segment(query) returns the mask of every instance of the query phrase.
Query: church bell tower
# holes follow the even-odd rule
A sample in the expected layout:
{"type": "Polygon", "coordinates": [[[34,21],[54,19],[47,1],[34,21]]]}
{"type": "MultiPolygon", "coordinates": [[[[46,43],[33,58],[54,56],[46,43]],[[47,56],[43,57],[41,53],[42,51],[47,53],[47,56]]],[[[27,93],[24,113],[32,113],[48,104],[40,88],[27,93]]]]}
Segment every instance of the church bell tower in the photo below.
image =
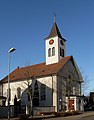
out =
{"type": "Polygon", "coordinates": [[[46,65],[57,63],[58,63],[60,59],[66,56],[66,41],[61,35],[55,20],[54,19],[54,23],[52,27],[51,31],[49,35],[46,39],[45,41],[46,51],[46,65]]]}

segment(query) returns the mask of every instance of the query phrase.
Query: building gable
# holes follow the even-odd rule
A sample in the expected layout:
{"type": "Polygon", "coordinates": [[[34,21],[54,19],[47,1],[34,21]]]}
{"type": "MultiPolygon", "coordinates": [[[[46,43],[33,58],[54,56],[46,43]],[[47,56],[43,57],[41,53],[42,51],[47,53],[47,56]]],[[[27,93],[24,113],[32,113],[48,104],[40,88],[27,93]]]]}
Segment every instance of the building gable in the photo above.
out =
{"type": "Polygon", "coordinates": [[[71,57],[71,59],[67,61],[67,62],[59,72],[59,74],[61,74],[65,77],[72,76],[70,77],[74,80],[80,81],[78,82],[83,82],[83,79],[79,69],[78,68],[77,64],[75,63],[77,62],[75,62],[73,57],[71,57]]]}

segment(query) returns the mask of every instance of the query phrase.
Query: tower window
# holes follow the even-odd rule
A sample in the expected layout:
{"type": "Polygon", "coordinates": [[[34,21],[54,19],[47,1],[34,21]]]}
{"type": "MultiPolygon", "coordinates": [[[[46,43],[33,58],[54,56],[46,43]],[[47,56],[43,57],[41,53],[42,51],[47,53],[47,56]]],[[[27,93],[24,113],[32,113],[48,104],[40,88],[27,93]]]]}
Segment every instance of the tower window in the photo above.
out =
{"type": "Polygon", "coordinates": [[[55,54],[55,47],[53,47],[52,50],[52,56],[56,55],[55,54]]]}
{"type": "Polygon", "coordinates": [[[48,57],[51,57],[51,48],[49,48],[48,51],[48,57]]]}
{"type": "Polygon", "coordinates": [[[64,57],[64,48],[63,50],[60,46],[60,56],[64,57]]]}

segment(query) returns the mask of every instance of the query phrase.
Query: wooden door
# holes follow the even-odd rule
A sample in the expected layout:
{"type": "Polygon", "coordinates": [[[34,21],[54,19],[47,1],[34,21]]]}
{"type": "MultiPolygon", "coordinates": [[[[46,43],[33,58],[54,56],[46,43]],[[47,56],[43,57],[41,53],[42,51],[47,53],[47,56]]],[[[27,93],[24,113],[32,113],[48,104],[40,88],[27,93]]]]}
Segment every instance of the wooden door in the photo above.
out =
{"type": "Polygon", "coordinates": [[[74,110],[74,100],[70,100],[70,110],[74,110]]]}

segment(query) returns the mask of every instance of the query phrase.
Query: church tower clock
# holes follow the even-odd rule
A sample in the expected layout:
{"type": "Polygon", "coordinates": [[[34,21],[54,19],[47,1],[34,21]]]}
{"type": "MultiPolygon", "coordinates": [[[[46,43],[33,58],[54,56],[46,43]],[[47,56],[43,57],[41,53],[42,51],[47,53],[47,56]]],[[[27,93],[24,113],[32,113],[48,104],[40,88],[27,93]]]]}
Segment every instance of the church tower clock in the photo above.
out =
{"type": "Polygon", "coordinates": [[[46,49],[46,65],[57,63],[58,63],[60,59],[66,56],[66,41],[61,35],[56,23],[56,21],[54,21],[54,23],[52,27],[51,31],[48,37],[47,37],[45,41],[46,49]]]}

